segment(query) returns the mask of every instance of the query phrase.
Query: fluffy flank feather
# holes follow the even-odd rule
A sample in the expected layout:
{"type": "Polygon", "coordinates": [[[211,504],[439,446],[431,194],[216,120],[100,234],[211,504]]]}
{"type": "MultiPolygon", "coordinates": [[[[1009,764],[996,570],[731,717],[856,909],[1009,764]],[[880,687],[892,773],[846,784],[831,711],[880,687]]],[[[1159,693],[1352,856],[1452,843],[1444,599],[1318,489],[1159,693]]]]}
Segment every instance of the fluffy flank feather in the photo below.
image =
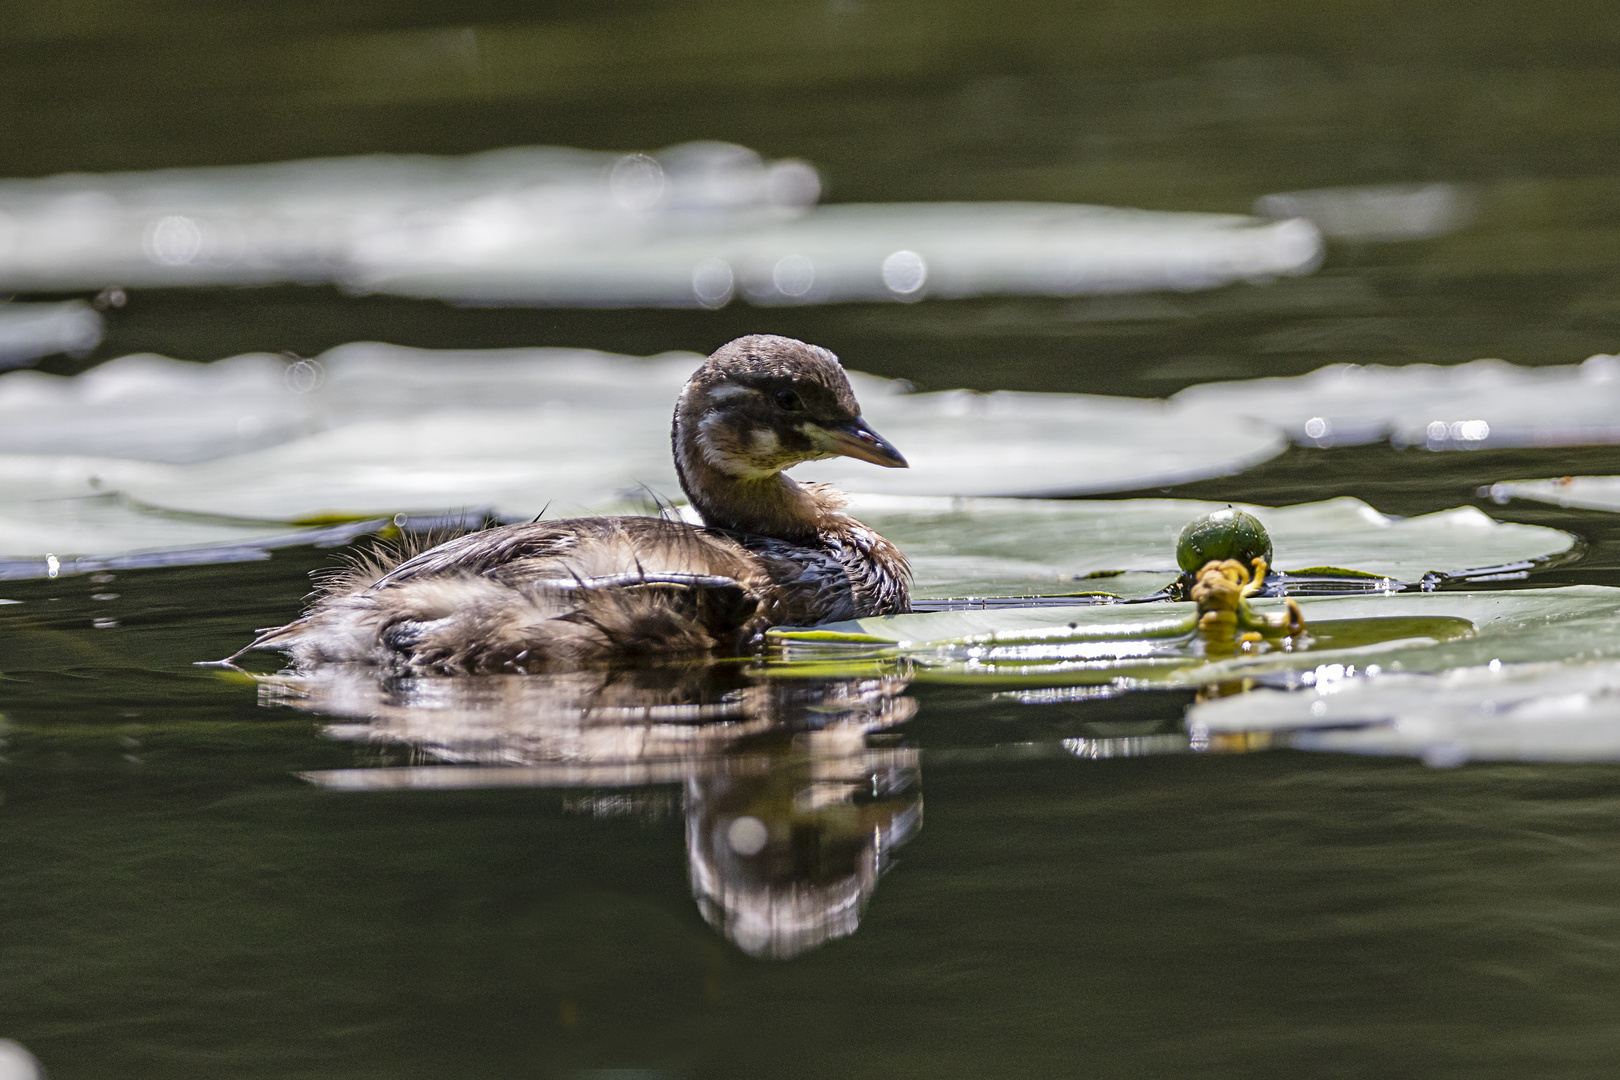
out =
{"type": "Polygon", "coordinates": [[[418,531],[401,531],[394,540],[374,536],[365,548],[339,555],[339,565],[315,571],[312,575],[316,597],[333,596],[372,586],[400,565],[447,542],[485,530],[451,526],[418,531]]]}
{"type": "Polygon", "coordinates": [[[511,527],[466,534],[416,555],[403,545],[375,545],[323,579],[320,598],[302,619],[262,635],[251,647],[287,650],[300,668],[327,663],[368,663],[406,672],[530,671],[617,657],[734,651],[757,630],[759,575],[745,552],[684,523],[642,518],[604,518],[511,527]],[[453,556],[442,569],[438,563],[447,547],[453,556]]]}

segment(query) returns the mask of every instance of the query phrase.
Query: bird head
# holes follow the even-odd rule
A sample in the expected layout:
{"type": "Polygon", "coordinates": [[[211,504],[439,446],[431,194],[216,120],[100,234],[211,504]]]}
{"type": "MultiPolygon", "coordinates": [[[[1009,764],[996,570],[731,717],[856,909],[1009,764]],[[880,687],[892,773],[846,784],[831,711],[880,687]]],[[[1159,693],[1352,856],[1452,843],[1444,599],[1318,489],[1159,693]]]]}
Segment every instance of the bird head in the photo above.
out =
{"type": "Polygon", "coordinates": [[[842,455],[890,468],[907,468],[905,457],[866,423],[842,366],[831,351],[790,338],[771,335],[754,335],[736,339],[715,352],[687,383],[676,409],[675,436],[678,460],[684,450],[695,453],[709,466],[738,480],[770,477],[799,463],[842,455]]]}

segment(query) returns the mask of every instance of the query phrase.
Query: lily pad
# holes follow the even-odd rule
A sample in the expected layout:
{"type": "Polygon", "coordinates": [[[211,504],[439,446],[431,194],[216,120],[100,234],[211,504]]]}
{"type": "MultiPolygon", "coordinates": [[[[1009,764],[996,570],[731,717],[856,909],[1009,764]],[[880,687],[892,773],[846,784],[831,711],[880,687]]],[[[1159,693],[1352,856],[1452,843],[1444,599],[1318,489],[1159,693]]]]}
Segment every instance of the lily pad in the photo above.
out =
{"type": "MultiPolygon", "coordinates": [[[[513,520],[591,512],[680,495],[668,457],[669,405],[701,357],[680,353],[642,359],[565,348],[434,352],[362,343],[337,348],[311,362],[257,353],[206,366],[146,355],[122,358],[70,379],[24,371],[0,377],[0,449],[76,449],[77,454],[0,453],[0,508],[15,501],[120,494],[122,515],[156,510],[237,520],[236,528],[263,531],[263,522],[294,523],[486,509],[513,520]]],[[[1096,492],[1236,471],[1280,448],[1278,436],[1249,425],[1193,425],[1184,413],[1153,402],[1059,394],[902,394],[892,381],[851,374],[869,417],[912,457],[912,470],[812,462],[794,475],[925,495],[862,495],[852,509],[914,553],[922,597],[1070,592],[1147,597],[1171,580],[1174,536],[1186,522],[1218,505],[1188,501],[1066,502],[956,498],[986,492],[1096,492]],[[1131,455],[1126,448],[1145,443],[1159,449],[1131,455]]],[[[1280,568],[1295,572],[1324,568],[1401,582],[1532,564],[1570,549],[1572,538],[1552,530],[1497,524],[1470,508],[1398,521],[1348,499],[1278,510],[1252,508],[1274,533],[1280,568]]],[[[11,546],[18,555],[85,550],[74,536],[36,532],[35,551],[11,546]]]]}
{"type": "Polygon", "coordinates": [[[1382,242],[1428,239],[1453,233],[1469,225],[1475,216],[1476,198],[1468,189],[1449,183],[1426,183],[1327,188],[1269,194],[1257,199],[1254,208],[1257,214],[1278,219],[1305,218],[1317,226],[1325,236],[1336,239],[1382,242]]]}
{"type": "Polygon", "coordinates": [[[1470,760],[1570,761],[1620,761],[1620,662],[1491,664],[1431,674],[1382,673],[1370,678],[1329,679],[1302,691],[1263,690],[1196,704],[1186,718],[1196,741],[1265,732],[1296,748],[1416,756],[1435,766],[1455,766],[1470,760]]]}
{"type": "Polygon", "coordinates": [[[1450,367],[1422,364],[1399,366],[1335,364],[1305,375],[1204,384],[1184,389],[1170,400],[1213,416],[1237,415],[1270,422],[1285,431],[1297,444],[1309,446],[1358,445],[1386,440],[1399,447],[1420,447],[1432,450],[1620,444],[1620,358],[1599,354],[1577,365],[1527,368],[1488,358],[1450,367]]]}
{"type": "MultiPolygon", "coordinates": [[[[335,348],[313,361],[266,354],[246,354],[203,365],[144,353],[111,360],[73,378],[26,370],[0,376],[0,453],[89,455],[177,463],[217,460],[352,424],[454,410],[536,411],[544,421],[562,421],[573,407],[599,411],[619,407],[647,416],[669,413],[684,381],[703,358],[680,352],[643,360],[580,349],[422,350],[360,342],[335,348]]],[[[656,427],[667,428],[667,414],[656,427]]]]}
{"type": "MultiPolygon", "coordinates": [[[[866,619],[811,628],[773,630],[771,639],[782,647],[780,663],[816,673],[855,672],[900,662],[914,666],[918,679],[1028,685],[1111,684],[1146,687],[1184,687],[1258,679],[1297,684],[1318,678],[1318,672],[1435,671],[1484,663],[1620,657],[1620,589],[1595,586],[1474,593],[1448,592],[1308,598],[1299,600],[1312,641],[1270,644],[1230,657],[1207,656],[1194,631],[1196,608],[1190,603],[1056,607],[990,611],[953,611],[866,619]]],[[[1262,612],[1282,610],[1279,600],[1253,603],[1262,612]]]]}
{"type": "Polygon", "coordinates": [[[815,170],[800,160],[766,162],[746,147],[697,142],[650,154],[621,154],[538,147],[508,149],[456,158],[379,155],[257,165],[0,182],[0,218],[9,234],[0,253],[0,287],[28,292],[127,286],[257,285],[283,281],[336,283],[351,289],[484,303],[589,306],[720,307],[737,296],[770,305],[1012,294],[1056,295],[1201,288],[1314,270],[1322,258],[1322,236],[1310,221],[1027,203],[851,205],[813,208],[821,188],[815,170]]]}
{"type": "Polygon", "coordinates": [[[819,178],[803,161],[765,162],[743,146],[695,142],[647,156],[543,147],[511,148],[459,157],[373,155],[239,166],[92,175],[77,174],[0,183],[0,204],[10,241],[0,262],[0,284],[9,289],[39,291],[94,289],[111,284],[144,286],[253,285],[280,282],[342,282],[428,257],[472,256],[510,241],[586,245],[620,233],[672,229],[697,233],[800,213],[819,198],[819,178]]]}
{"type": "Polygon", "coordinates": [[[87,355],[99,345],[103,334],[103,319],[90,305],[81,300],[47,304],[0,302],[0,369],[24,365],[43,357],[59,353],[87,355]]]}
{"type": "Polygon", "coordinates": [[[274,549],[309,544],[334,546],[386,524],[385,520],[309,528],[155,512],[133,505],[119,496],[110,494],[69,499],[41,500],[0,504],[0,578],[54,577],[105,569],[230,562],[265,558],[274,549]]]}
{"type": "MultiPolygon", "coordinates": [[[[620,504],[643,490],[668,500],[681,497],[667,449],[673,393],[657,404],[598,407],[560,397],[552,404],[529,409],[464,409],[351,424],[256,453],[132,481],[129,493],[142,501],[177,509],[289,520],[322,516],[489,506],[505,517],[528,518],[549,505],[556,514],[620,504]]],[[[1024,395],[1010,407],[958,414],[936,395],[883,396],[869,378],[859,387],[870,421],[906,453],[913,467],[904,471],[816,462],[793,471],[797,477],[898,494],[945,495],[1086,494],[1164,485],[1240,471],[1281,451],[1282,440],[1259,426],[1227,425],[1207,435],[1187,432],[1188,418],[1154,403],[1071,395],[1024,395]],[[1133,455],[1129,446],[1158,447],[1133,455]]]]}
{"type": "Polygon", "coordinates": [[[861,395],[863,411],[875,427],[903,450],[912,467],[906,470],[874,470],[842,458],[809,463],[794,471],[795,476],[879,494],[1040,497],[1085,495],[1165,486],[1239,472],[1279,454],[1287,442],[1270,427],[1246,422],[1209,424],[1195,411],[1157,401],[1091,395],[953,391],[910,395],[861,395]]]}
{"type": "Polygon", "coordinates": [[[1613,512],[1620,512],[1620,476],[1572,476],[1567,477],[1497,482],[1480,491],[1500,504],[1514,499],[1523,499],[1566,507],[1613,512]]]}
{"type": "MultiPolygon", "coordinates": [[[[554,516],[613,506],[646,493],[679,498],[668,449],[669,418],[680,387],[703,358],[683,353],[643,359],[558,349],[435,352],[364,343],[340,347],[311,362],[255,354],[205,366],[146,356],[119,359],[71,380],[27,371],[0,376],[0,452],[0,499],[70,497],[116,490],[143,504],[192,513],[286,522],[487,507],[514,519],[532,517],[549,505],[554,516]]],[[[901,445],[915,467],[891,471],[817,463],[800,471],[811,479],[843,478],[896,493],[942,495],[1080,494],[1159,485],[1236,472],[1280,452],[1286,441],[1266,426],[1247,423],[1197,424],[1185,411],[1159,402],[1069,394],[902,394],[903,384],[852,372],[852,381],[873,423],[901,445]]]]}
{"type": "MultiPolygon", "coordinates": [[[[1165,499],[1099,500],[923,499],[861,495],[853,497],[850,510],[900,545],[913,565],[918,598],[1094,593],[1142,598],[1163,589],[1178,577],[1174,543],[1185,523],[1227,504],[1165,499]]],[[[1286,507],[1238,506],[1259,518],[1270,533],[1285,590],[1311,583],[1297,579],[1362,577],[1368,587],[1388,588],[1423,580],[1453,580],[1527,570],[1572,550],[1576,542],[1570,534],[1537,526],[1496,522],[1475,508],[1465,507],[1409,518],[1392,518],[1351,497],[1286,507]]]]}
{"type": "Polygon", "coordinates": [[[348,280],[356,288],[470,302],[522,304],[720,306],[738,295],[763,306],[1016,294],[1057,296],[1213,288],[1234,282],[1310,272],[1319,265],[1324,247],[1317,227],[1301,219],[1272,222],[1246,216],[1147,211],[1069,204],[1011,203],[923,203],[829,205],[774,222],[724,223],[700,231],[671,221],[656,229],[624,228],[536,243],[534,222],[514,216],[479,238],[476,253],[454,234],[438,248],[421,244],[390,251],[391,260],[361,266],[348,280]]]}

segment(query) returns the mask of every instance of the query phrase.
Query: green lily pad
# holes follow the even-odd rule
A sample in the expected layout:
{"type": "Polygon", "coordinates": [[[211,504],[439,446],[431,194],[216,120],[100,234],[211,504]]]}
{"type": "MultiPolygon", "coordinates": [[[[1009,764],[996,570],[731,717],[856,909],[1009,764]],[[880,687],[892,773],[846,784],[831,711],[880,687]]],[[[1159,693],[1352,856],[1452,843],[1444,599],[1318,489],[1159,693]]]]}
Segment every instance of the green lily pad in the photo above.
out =
{"type": "MultiPolygon", "coordinates": [[[[819,673],[856,672],[901,662],[914,667],[918,679],[1032,685],[1108,684],[1148,687],[1185,687],[1261,678],[1285,683],[1322,670],[1437,671],[1483,663],[1620,657],[1620,589],[1595,586],[1475,593],[1447,592],[1305,598],[1300,600],[1312,641],[1268,643],[1254,652],[1225,657],[1207,656],[1194,630],[1197,609],[1190,603],[1122,604],[987,611],[952,611],[859,620],[807,629],[786,628],[771,632],[784,666],[819,673]]],[[[1260,612],[1279,612],[1282,602],[1261,600],[1253,604],[1260,612]]]]}
{"type": "Polygon", "coordinates": [[[1500,504],[1514,499],[1523,499],[1565,507],[1614,512],[1620,512],[1620,476],[1574,476],[1566,477],[1496,482],[1481,492],[1500,504]]]}
{"type": "Polygon", "coordinates": [[[1382,673],[1370,678],[1322,679],[1309,689],[1293,691],[1262,690],[1194,705],[1186,716],[1195,741],[1261,732],[1298,748],[1415,756],[1435,766],[1456,766],[1471,760],[1569,761],[1620,761],[1620,662],[1490,664],[1430,674],[1382,673]]]}
{"type": "MultiPolygon", "coordinates": [[[[918,499],[857,495],[848,509],[900,545],[913,565],[918,598],[1092,593],[1138,599],[1154,594],[1177,579],[1175,539],[1187,522],[1227,504],[1165,499],[1101,500],[918,499]]],[[[1275,568],[1290,577],[1364,577],[1369,587],[1438,578],[1450,580],[1527,569],[1572,550],[1576,541],[1569,533],[1543,527],[1496,522],[1475,508],[1465,507],[1409,518],[1390,518],[1353,497],[1279,508],[1239,505],[1259,518],[1273,538],[1275,568]]]]}

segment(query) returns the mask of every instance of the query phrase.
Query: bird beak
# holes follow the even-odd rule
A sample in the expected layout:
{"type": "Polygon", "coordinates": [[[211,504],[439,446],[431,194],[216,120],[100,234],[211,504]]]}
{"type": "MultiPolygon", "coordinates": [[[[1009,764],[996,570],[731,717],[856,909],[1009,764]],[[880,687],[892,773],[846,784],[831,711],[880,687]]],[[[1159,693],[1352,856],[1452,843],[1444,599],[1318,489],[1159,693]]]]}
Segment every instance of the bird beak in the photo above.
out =
{"type": "Polygon", "coordinates": [[[888,468],[909,468],[907,461],[890,443],[870,428],[863,419],[858,417],[845,424],[824,428],[818,426],[814,429],[817,441],[828,454],[852,457],[888,468]]]}

